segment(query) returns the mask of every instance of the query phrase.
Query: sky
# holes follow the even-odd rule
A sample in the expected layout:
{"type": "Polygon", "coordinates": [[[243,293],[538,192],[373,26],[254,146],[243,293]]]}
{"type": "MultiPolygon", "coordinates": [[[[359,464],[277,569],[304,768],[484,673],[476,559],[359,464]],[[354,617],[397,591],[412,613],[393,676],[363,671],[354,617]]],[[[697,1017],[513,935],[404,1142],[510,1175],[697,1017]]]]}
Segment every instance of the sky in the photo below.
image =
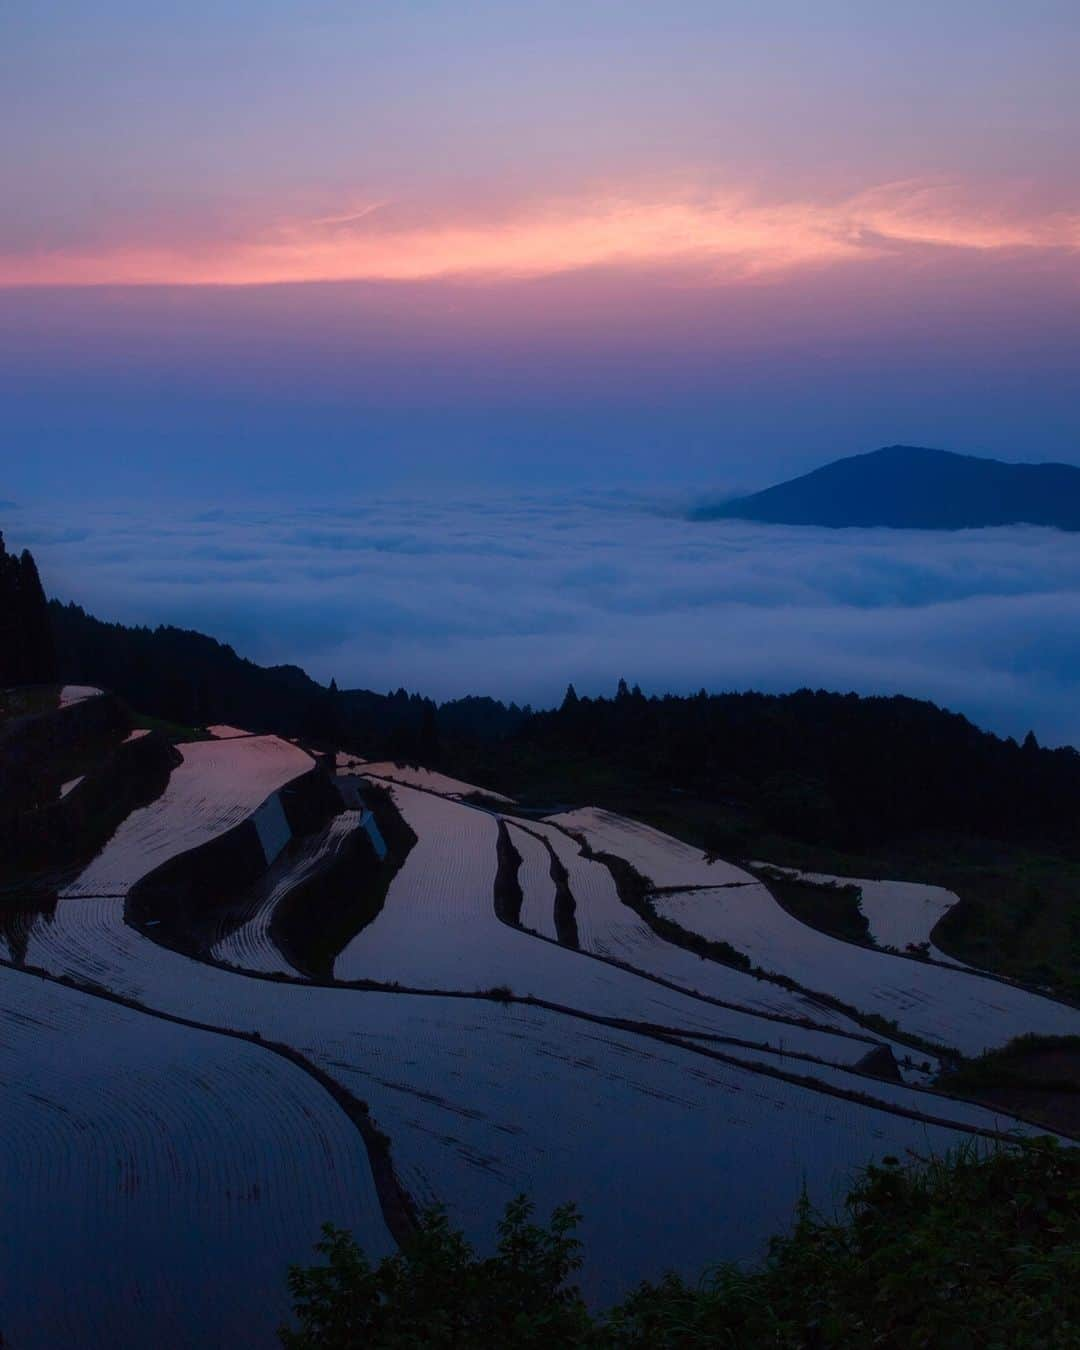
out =
{"type": "Polygon", "coordinates": [[[0,396],[4,413],[2,498],[209,496],[258,490],[310,495],[378,489],[575,484],[758,486],[836,456],[902,441],[1022,459],[1080,459],[1080,405],[1073,392],[1080,355],[1080,31],[1073,1],[954,0],[896,6],[856,0],[579,0],[532,5],[434,0],[395,5],[337,0],[245,0],[152,7],[132,0],[42,0],[0,12],[0,396]]]}
{"type": "Polygon", "coordinates": [[[1074,537],[1027,529],[946,536],[775,530],[686,520],[693,501],[769,484],[837,457],[900,442],[1019,460],[1080,461],[1080,30],[1074,0],[815,0],[551,0],[531,5],[475,0],[236,0],[164,6],[126,0],[42,0],[0,7],[0,502],[8,542],[35,548],[50,590],[112,619],[194,625],[263,660],[294,660],[343,684],[552,700],[569,679],[599,691],[623,675],[652,689],[813,685],[932,696],[1010,734],[1078,740],[1080,657],[1067,635],[1080,604],[1074,537]]]}

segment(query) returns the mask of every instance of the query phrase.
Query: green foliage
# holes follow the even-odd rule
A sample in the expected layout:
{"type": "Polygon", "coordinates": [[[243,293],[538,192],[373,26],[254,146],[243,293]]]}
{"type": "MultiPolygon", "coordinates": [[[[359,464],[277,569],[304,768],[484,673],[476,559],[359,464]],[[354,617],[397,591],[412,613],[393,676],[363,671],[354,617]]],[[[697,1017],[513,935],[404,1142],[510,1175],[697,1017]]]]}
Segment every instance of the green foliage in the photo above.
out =
{"type": "Polygon", "coordinates": [[[860,907],[861,891],[857,885],[832,882],[815,882],[787,875],[774,868],[757,868],[757,873],[767,882],[770,892],[782,907],[802,922],[832,936],[869,946],[873,945],[868,922],[860,907]]]}
{"type": "Polygon", "coordinates": [[[755,1271],[719,1266],[693,1285],[674,1275],[639,1286],[617,1309],[591,1316],[568,1280],[580,1263],[573,1208],[557,1210],[548,1230],[532,1224],[529,1204],[520,1198],[506,1210],[495,1255],[481,1260],[438,1209],[428,1213],[407,1249],[372,1268],[346,1233],[330,1228],[318,1249],[327,1262],[289,1275],[300,1329],[281,1333],[291,1350],[399,1347],[581,1347],[590,1350],[689,1350],[722,1346],[735,1350],[890,1350],[983,1347],[1049,1350],[1080,1345],[1080,1151],[1045,1139],[988,1151],[984,1145],[904,1166],[889,1157],[865,1170],[848,1196],[842,1218],[823,1218],[802,1201],[791,1233],[773,1241],[767,1261],[755,1271]]]}
{"type": "Polygon", "coordinates": [[[930,703],[903,697],[861,697],[804,689],[784,696],[755,693],[652,697],[578,698],[553,711],[535,714],[523,724],[516,739],[551,757],[585,756],[662,791],[672,789],[718,803],[726,812],[737,804],[758,824],[811,843],[852,848],[907,838],[923,830],[974,831],[996,838],[1080,848],[1076,811],[1080,801],[1080,757],[1074,749],[1022,748],[930,703]]]}
{"type": "Polygon", "coordinates": [[[578,1218],[571,1205],[556,1210],[547,1229],[531,1222],[532,1206],[521,1196],[510,1204],[498,1227],[498,1244],[492,1257],[479,1258],[461,1233],[453,1230],[441,1208],[429,1210],[404,1250],[372,1267],[349,1234],[327,1224],[317,1249],[326,1264],[291,1270],[289,1281],[300,1329],[282,1331],[282,1343],[291,1350],[352,1350],[353,1346],[442,1350],[459,1347],[536,1348],[583,1344],[590,1322],[580,1295],[568,1282],[580,1264],[579,1243],[572,1234],[578,1218]]]}
{"type": "Polygon", "coordinates": [[[616,855],[592,850],[584,836],[574,835],[586,856],[602,862],[612,874],[621,900],[638,914],[656,933],[667,941],[701,956],[748,972],[752,971],[752,963],[746,955],[724,940],[708,939],[681,926],[657,912],[652,902],[650,883],[630,864],[616,855]]]}
{"type": "Polygon", "coordinates": [[[156,732],[175,744],[204,741],[212,738],[206,730],[142,714],[134,710],[131,715],[131,727],[156,732]]]}
{"type": "MultiPolygon", "coordinates": [[[[1052,1057],[1056,1054],[1062,1058],[1080,1059],[1080,1036],[1072,1035],[1047,1036],[1028,1033],[1015,1038],[1006,1045],[986,1052],[981,1056],[964,1062],[950,1076],[949,1082],[954,1085],[974,1088],[981,1086],[1031,1084],[1031,1063],[1043,1057],[1052,1057]]],[[[1055,1080],[1052,1085],[1058,1091],[1080,1093],[1080,1082],[1074,1077],[1062,1077],[1060,1081],[1055,1080]]],[[[1047,1080],[1039,1079],[1045,1086],[1047,1080]]]]}

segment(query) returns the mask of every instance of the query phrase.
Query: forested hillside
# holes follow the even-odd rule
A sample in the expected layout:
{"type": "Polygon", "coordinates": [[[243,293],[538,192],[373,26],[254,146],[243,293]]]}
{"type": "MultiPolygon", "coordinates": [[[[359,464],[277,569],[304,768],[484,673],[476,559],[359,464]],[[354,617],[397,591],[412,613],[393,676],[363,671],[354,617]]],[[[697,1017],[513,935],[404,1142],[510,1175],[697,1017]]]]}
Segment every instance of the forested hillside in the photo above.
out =
{"type": "Polygon", "coordinates": [[[48,607],[58,658],[59,679],[112,689],[141,712],[184,725],[235,723],[246,728],[305,736],[371,752],[396,754],[433,763],[439,761],[442,735],[481,739],[513,731],[525,715],[523,710],[485,698],[468,698],[441,704],[402,689],[385,694],[364,690],[339,691],[334,681],[327,689],[294,665],[263,667],[238,655],[232,647],[200,633],[171,626],[133,627],[100,621],[75,604],[64,605],[54,600],[48,607]]]}
{"type": "MultiPolygon", "coordinates": [[[[865,847],[925,830],[956,831],[1072,849],[1080,842],[1080,755],[1071,748],[1045,750],[1030,733],[1022,745],[982,730],[963,717],[921,700],[802,690],[789,694],[732,693],[650,697],[622,682],[614,698],[578,698],[571,687],[560,709],[538,712],[479,696],[437,705],[418,693],[327,689],[295,666],[261,667],[208,636],[172,627],[144,628],[102,623],[77,606],[53,602],[49,605],[61,680],[111,688],[140,711],[190,726],[226,722],[437,764],[447,754],[508,777],[531,772],[539,758],[555,790],[574,781],[581,766],[748,810],[759,823],[795,837],[847,847],[865,847]]],[[[516,790],[528,783],[501,781],[516,790]]]]}
{"type": "Polygon", "coordinates": [[[520,739],[542,751],[612,764],[641,780],[750,807],[763,822],[786,834],[848,846],[864,846],[925,830],[966,831],[988,837],[1050,842],[1072,848],[1080,839],[1080,756],[1073,748],[1044,749],[1029,732],[1022,745],[979,729],[964,717],[922,700],[802,690],[786,695],[739,693],[649,698],[622,683],[615,698],[578,698],[571,687],[560,709],[536,714],[522,727],[520,739]]]}
{"type": "Polygon", "coordinates": [[[35,562],[29,551],[25,550],[18,556],[8,553],[0,532],[0,687],[50,682],[56,675],[56,661],[51,626],[44,593],[35,562]]]}

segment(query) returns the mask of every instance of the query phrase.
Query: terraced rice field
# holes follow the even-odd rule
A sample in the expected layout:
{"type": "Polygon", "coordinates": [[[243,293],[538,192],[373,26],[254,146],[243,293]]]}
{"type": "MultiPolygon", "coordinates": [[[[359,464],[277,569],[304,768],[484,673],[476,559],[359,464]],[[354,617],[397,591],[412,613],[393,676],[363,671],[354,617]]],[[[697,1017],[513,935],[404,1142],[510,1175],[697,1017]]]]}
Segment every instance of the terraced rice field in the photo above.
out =
{"type": "Polygon", "coordinates": [[[338,751],[335,755],[335,766],[338,773],[346,773],[358,769],[368,762],[364,758],[347,752],[338,751]]]}
{"type": "MultiPolygon", "coordinates": [[[[544,1207],[574,1197],[585,1207],[591,1260],[586,1285],[599,1298],[669,1264],[695,1271],[702,1250],[750,1257],[767,1234],[788,1218],[804,1175],[814,1197],[828,1203],[860,1160],[883,1152],[942,1145],[957,1138],[953,1131],[766,1076],[748,1066],[765,1058],[748,1054],[748,1065],[715,1063],[688,1048],[668,1045],[546,1010],[475,1000],[277,984],[207,966],[156,946],[115,920],[121,906],[115,900],[63,903],[59,911],[110,907],[114,920],[108,961],[100,940],[92,966],[103,984],[140,995],[148,1006],[259,1033],[294,1047],[371,1105],[375,1121],[393,1138],[395,1167],[417,1197],[444,1199],[453,1219],[478,1239],[486,1237],[508,1197],[526,1188],[544,1207]]],[[[930,1103],[932,1112],[963,1126],[1008,1124],[986,1110],[854,1076],[851,1085],[884,1102],[930,1103]]],[[[55,925],[44,924],[29,959],[71,969],[85,965],[76,943],[55,947],[55,925]]],[[[801,1073],[808,1066],[788,1059],[786,1069],[801,1073]]]]}
{"type": "MultiPolygon", "coordinates": [[[[867,920],[872,939],[880,946],[902,951],[910,944],[930,944],[930,953],[935,960],[958,966],[965,965],[942,952],[929,941],[932,931],[940,919],[960,900],[955,893],[943,887],[920,883],[837,876],[799,871],[791,868],[776,868],[779,872],[817,884],[855,885],[860,891],[860,908],[867,920]]],[[[761,867],[772,867],[762,862],[761,867]]]]}
{"type": "Polygon", "coordinates": [[[324,1088],[298,1066],[247,1042],[179,1026],[31,976],[0,968],[0,1095],[3,1101],[4,1148],[0,1157],[0,1203],[6,1234],[0,1286],[4,1343],[27,1350],[72,1346],[94,1350],[141,1350],[144,1346],[269,1345],[290,1310],[282,1276],[290,1261],[306,1259],[325,1217],[337,1215],[377,1254],[392,1250],[359,1131],[324,1088]]]}
{"type": "MultiPolygon", "coordinates": [[[[538,1009],[389,995],[367,1022],[366,1056],[360,1064],[339,1063],[337,1073],[364,1097],[394,1141],[395,1164],[414,1195],[443,1200],[474,1241],[489,1241],[491,1220],[509,1195],[525,1190],[534,1196],[542,1214],[568,1199],[581,1205],[588,1262],[581,1279],[588,1296],[601,1302],[620,1296],[636,1276],[659,1278],[667,1268],[698,1273],[703,1250],[717,1259],[751,1259],[762,1254],[768,1235],[788,1225],[804,1179],[812,1200],[826,1207],[836,1202],[859,1164],[890,1152],[941,1150],[962,1138],[957,1132],[814,1091],[732,1065],[708,1061],[688,1051],[538,1009]]],[[[991,1114],[967,1107],[985,1124],[991,1114]]]]}
{"type": "Polygon", "coordinates": [[[827,991],[862,1011],[877,1013],[895,1021],[902,1030],[973,1056],[1007,1042],[1023,1031],[1051,1035],[1080,1034],[1080,1012],[992,978],[879,952],[830,938],[787,914],[762,886],[662,894],[653,901],[657,912],[690,932],[730,942],[763,968],[795,978],[809,988],[827,991]]]}
{"type": "Polygon", "coordinates": [[[363,827],[363,811],[344,811],[334,818],[322,829],[306,840],[297,852],[279,860],[260,882],[249,919],[212,945],[211,954],[214,959],[241,969],[266,973],[297,974],[276,945],[271,937],[271,923],[277,907],[288,894],[309,879],[336,857],[354,833],[363,827]]]}
{"type": "MultiPolygon", "coordinates": [[[[805,988],[829,993],[862,1012],[878,1014],[895,1021],[903,1031],[973,1056],[1005,1043],[1024,1031],[1040,1034],[1080,1034],[1080,1011],[967,969],[943,967],[850,944],[826,935],[790,916],[773,898],[765,886],[742,869],[723,863],[725,880],[698,890],[660,891],[653,898],[655,913],[708,940],[728,942],[762,969],[796,980],[805,988]]],[[[581,811],[550,818],[580,832],[593,847],[626,859],[658,889],[690,884],[682,879],[695,874],[694,854],[698,859],[696,876],[712,866],[700,851],[613,813],[581,811]]]]}
{"type": "Polygon", "coordinates": [[[596,808],[585,808],[549,817],[550,822],[570,832],[583,835],[593,851],[613,853],[628,862],[654,887],[686,889],[699,886],[742,885],[755,880],[743,870],[719,859],[711,859],[700,850],[635,820],[596,808]]]}
{"type": "MultiPolygon", "coordinates": [[[[222,834],[247,819],[275,792],[314,766],[307,753],[277,737],[267,736],[221,741],[197,742],[178,746],[184,762],[173,770],[164,794],[148,806],[134,811],[121,825],[103,850],[62,894],[66,896],[125,895],[136,882],[163,863],[222,834]]],[[[266,839],[281,847],[281,823],[271,807],[266,815],[266,839]]]]}
{"type": "Polygon", "coordinates": [[[360,771],[367,776],[418,788],[449,798],[459,798],[479,794],[499,803],[513,805],[513,799],[486,788],[480,787],[429,769],[387,761],[371,763],[364,762],[360,771]]]}
{"type": "Polygon", "coordinates": [[[103,691],[97,687],[77,685],[65,685],[61,689],[58,699],[58,706],[62,708],[92,698],[100,696],[103,691]]]}
{"type": "Polygon", "coordinates": [[[522,859],[517,878],[523,895],[520,920],[523,927],[553,941],[557,939],[555,920],[556,889],[552,875],[550,854],[543,841],[528,829],[508,822],[507,827],[511,843],[522,859]]]}
{"type": "MultiPolygon", "coordinates": [[[[604,1302],[671,1267],[696,1275],[703,1258],[751,1260],[788,1220],[804,1183],[814,1203],[830,1206],[862,1163],[886,1153],[942,1149],[977,1130],[1009,1129],[1016,1123],[982,1108],[853,1071],[882,1039],[810,998],[669,945],[620,900],[611,873],[552,822],[505,822],[519,854],[523,932],[498,920],[494,906],[499,818],[432,789],[459,780],[391,785],[393,800],[417,838],[376,916],[339,957],[336,978],[401,984],[398,992],[280,982],[193,960],[124,925],[125,889],[153,866],[256,814],[273,844],[279,788],[312,765],[306,753],[273,737],[242,737],[190,745],[160,802],[130,817],[83,876],[114,879],[115,891],[69,890],[50,913],[28,916],[10,958],[120,994],[150,1009],[285,1044],[370,1105],[374,1122],[391,1137],[395,1169],[416,1200],[443,1200],[453,1222],[482,1244],[511,1196],[526,1190],[544,1213],[567,1199],[582,1206],[589,1263],[581,1280],[589,1297],[604,1302]],[[567,872],[582,952],[556,942],[550,847],[567,872]],[[458,996],[503,985],[559,1008],[458,996]]],[[[73,1310],[49,1307],[41,1340],[25,1334],[13,1344],[142,1345],[161,1341],[162,1309],[180,1330],[166,1341],[184,1347],[188,1326],[213,1327],[221,1343],[267,1343],[288,1299],[282,1275],[289,1260],[305,1258],[322,1219],[353,1227],[371,1252],[390,1248],[358,1133],[329,1096],[304,1070],[255,1045],[180,1027],[0,968],[0,1074],[19,1121],[2,1176],[30,1236],[13,1321],[4,1309],[5,1335],[27,1325],[49,1261],[82,1262],[73,1310]],[[180,1224],[191,1240],[167,1263],[180,1224]],[[112,1158],[138,1160],[118,1173],[112,1158]],[[270,1331],[256,1341],[252,1318],[270,1331]]],[[[598,812],[560,817],[661,885],[684,887],[654,902],[715,926],[716,937],[799,956],[793,976],[812,988],[831,953],[831,981],[816,986],[847,997],[843,980],[866,979],[884,997],[894,986],[866,974],[863,957],[887,963],[892,981],[926,973],[998,996],[1022,991],[830,940],[788,917],[754,878],[627,821],[598,812]],[[821,942],[799,949],[795,932],[821,942]]],[[[371,819],[358,803],[270,871],[246,924],[213,947],[214,957],[269,974],[287,970],[269,938],[269,920],[281,898],[371,819]]],[[[916,1014],[973,1021],[972,1000],[947,1003],[940,988],[914,999],[916,1014]]],[[[1048,1001],[1026,995],[995,1014],[1016,1035],[1048,1001]]]]}
{"type": "MultiPolygon", "coordinates": [[[[528,828],[544,837],[567,870],[570,888],[577,902],[576,917],[579,940],[583,950],[630,966],[646,975],[662,980],[690,992],[770,1016],[811,1021],[861,1036],[870,1034],[852,1019],[802,993],[794,991],[685,950],[665,940],[620,899],[610,870],[602,863],[584,856],[578,843],[563,830],[547,822],[530,822],[528,828]]],[[[768,1038],[773,1045],[785,1032],[778,1029],[768,1038]]],[[[907,1047],[895,1046],[898,1060],[908,1053],[907,1047]]],[[[839,1062],[854,1062],[850,1057],[839,1062]]]]}
{"type": "MultiPolygon", "coordinates": [[[[505,985],[519,996],[529,996],[601,1016],[627,1018],[693,1032],[768,1044],[785,1043],[834,1062],[853,1064],[863,1057],[874,1037],[848,1018],[779,987],[666,945],[618,900],[606,869],[594,862],[581,869],[598,892],[607,878],[611,925],[640,926],[643,945],[663,951],[672,968],[707,969],[700,979],[723,991],[734,1008],[718,1006],[506,926],[494,916],[494,895],[498,822],[491,814],[411,788],[395,786],[392,790],[396,804],[418,840],[391,885],[381,912],[342,952],[334,967],[335,980],[395,983],[409,989],[474,992],[505,985]],[[813,1019],[846,1035],[770,1021],[754,1015],[753,998],[759,998],[768,1012],[780,1008],[784,1016],[813,1019]]],[[[584,865],[572,840],[564,835],[556,843],[584,865]]],[[[593,903],[583,886],[579,908],[583,914],[593,903]]]]}

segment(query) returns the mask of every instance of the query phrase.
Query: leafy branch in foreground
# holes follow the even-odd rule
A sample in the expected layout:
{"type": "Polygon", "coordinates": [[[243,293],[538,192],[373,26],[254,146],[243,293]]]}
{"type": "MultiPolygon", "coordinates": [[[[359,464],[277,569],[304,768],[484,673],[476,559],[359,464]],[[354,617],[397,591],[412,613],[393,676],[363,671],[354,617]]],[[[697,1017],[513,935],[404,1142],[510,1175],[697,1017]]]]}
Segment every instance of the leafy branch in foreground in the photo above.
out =
{"type": "Polygon", "coordinates": [[[476,1348],[581,1347],[588,1350],[687,1350],[699,1347],[788,1350],[1007,1347],[1028,1350],[1080,1346],[1080,1150],[1042,1139],[988,1151],[981,1145],[905,1165],[888,1158],[864,1171],[848,1196],[841,1218],[824,1218],[802,1202],[791,1233],[773,1240],[767,1260],[755,1271],[719,1266],[692,1286],[673,1274],[639,1287],[607,1314],[591,1315],[570,1279],[581,1263],[574,1208],[557,1209],[547,1229],[531,1223],[531,1206],[521,1197],[508,1207],[494,1256],[480,1259],[439,1209],[430,1211],[405,1250],[372,1267],[346,1232],[330,1228],[318,1249],[327,1264],[290,1272],[299,1330],[282,1332],[284,1344],[296,1350],[396,1347],[476,1348]]]}
{"type": "Polygon", "coordinates": [[[581,1264],[580,1243],[573,1235],[578,1217],[573,1205],[556,1209],[547,1228],[531,1223],[532,1205],[521,1196],[509,1204],[499,1226],[495,1255],[480,1259],[461,1233],[452,1229],[442,1208],[428,1209],[413,1236],[401,1251],[373,1267],[348,1233],[327,1224],[317,1249],[326,1264],[290,1270],[289,1282],[300,1330],[282,1330],[282,1343],[293,1350],[348,1350],[352,1347],[519,1347],[523,1348],[585,1345],[591,1323],[579,1292],[568,1282],[581,1264]]]}

